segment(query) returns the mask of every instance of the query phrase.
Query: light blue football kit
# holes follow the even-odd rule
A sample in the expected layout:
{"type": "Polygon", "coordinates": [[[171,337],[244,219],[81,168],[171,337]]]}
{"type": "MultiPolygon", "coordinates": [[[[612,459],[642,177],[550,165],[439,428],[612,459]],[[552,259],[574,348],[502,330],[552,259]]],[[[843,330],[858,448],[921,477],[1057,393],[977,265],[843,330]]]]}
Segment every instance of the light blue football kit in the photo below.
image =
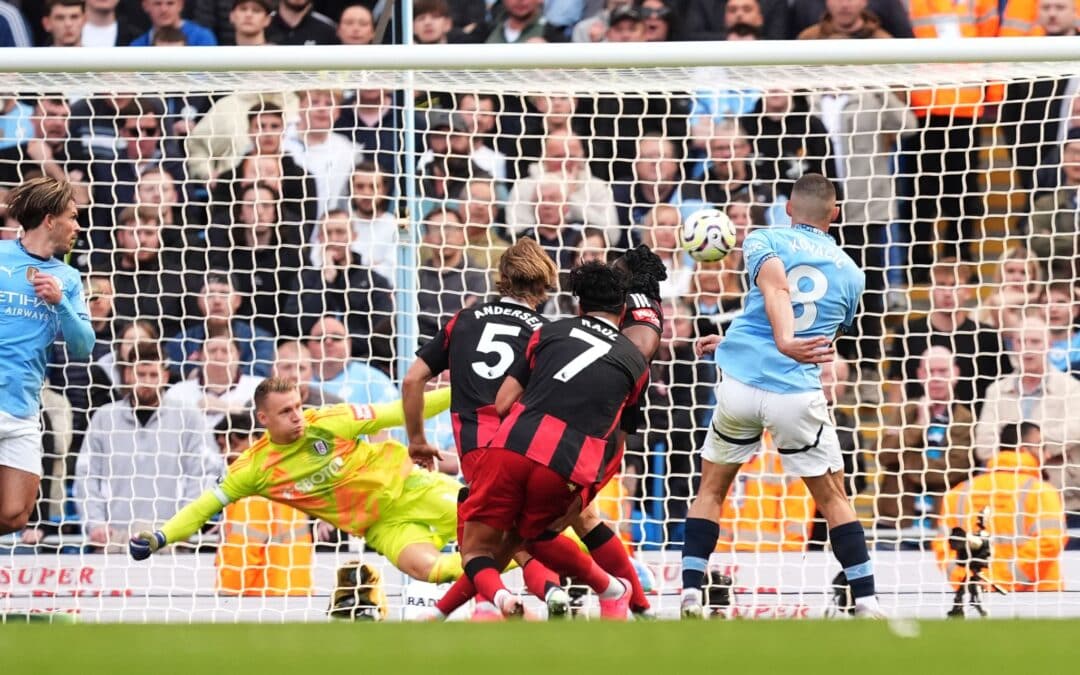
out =
{"type": "Polygon", "coordinates": [[[40,397],[49,351],[58,337],[63,336],[71,353],[79,358],[90,354],[95,339],[82,291],[81,280],[77,271],[56,258],[43,259],[28,252],[19,240],[0,241],[0,465],[41,474],[41,448],[39,424],[40,397]],[[32,280],[37,271],[54,276],[61,283],[62,301],[53,306],[36,296],[32,280]]]}
{"type": "Polygon", "coordinates": [[[747,462],[759,448],[763,430],[769,429],[786,468],[797,476],[813,476],[843,468],[839,448],[820,382],[820,365],[802,364],[780,353],[774,341],[772,327],[767,316],[763,296],[755,281],[763,263],[775,257],[783,263],[789,284],[795,320],[795,337],[802,338],[821,336],[832,338],[842,328],[853,325],[865,283],[864,274],[827,233],[807,225],[758,229],[745,238],[743,252],[751,285],[743,312],[733,323],[716,351],[716,361],[722,373],[717,408],[703,456],[710,461],[725,463],[747,462]]]}

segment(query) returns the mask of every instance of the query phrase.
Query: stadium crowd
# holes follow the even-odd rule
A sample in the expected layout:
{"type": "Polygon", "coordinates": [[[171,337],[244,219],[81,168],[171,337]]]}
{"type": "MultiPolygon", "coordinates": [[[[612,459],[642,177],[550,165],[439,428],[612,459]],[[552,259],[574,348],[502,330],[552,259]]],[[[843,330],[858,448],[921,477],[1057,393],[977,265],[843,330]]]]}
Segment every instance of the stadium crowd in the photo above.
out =
{"type": "MultiPolygon", "coordinates": [[[[82,272],[97,345],[85,361],[55,350],[45,404],[46,478],[37,518],[19,539],[29,549],[81,531],[91,546],[110,546],[145,524],[163,520],[216,480],[231,427],[247,412],[255,385],[272,373],[301,380],[306,404],[386,402],[397,398],[395,295],[408,271],[398,265],[406,181],[415,180],[422,200],[417,306],[421,344],[462,307],[492,293],[499,254],[519,236],[535,237],[565,274],[574,266],[646,242],[667,264],[664,342],[651,370],[646,433],[633,441],[608,514],[622,521],[626,539],[645,547],[678,545],[696,471],[695,454],[709,421],[717,370],[692,354],[695,338],[720,331],[738,311],[748,284],[738,250],[717,264],[694,264],[678,248],[682,220],[700,208],[723,208],[744,238],[752,228],[786,224],[783,206],[797,177],[813,171],[832,178],[843,200],[834,235],[868,275],[858,334],[839,339],[839,358],[822,371],[845,451],[849,488],[878,530],[922,528],[928,538],[955,490],[1013,451],[1060,496],[1069,526],[1080,527],[1080,428],[1069,412],[1080,404],[1080,336],[1075,263],[1080,155],[1080,91],[1074,77],[952,89],[869,88],[840,91],[711,88],[672,94],[521,95],[425,91],[416,94],[418,176],[403,172],[403,93],[379,89],[77,97],[57,92],[9,92],[0,109],[0,184],[10,187],[35,174],[66,178],[76,184],[84,234],[70,262],[82,272]],[[996,179],[991,144],[1008,150],[1005,184],[983,188],[996,179]],[[129,365],[148,339],[161,347],[129,365]]],[[[1075,35],[1080,17],[1071,0],[976,0],[966,3],[888,0],[414,0],[413,38],[426,43],[635,42],[680,40],[947,39],[1017,35],[1075,35]]],[[[390,2],[335,0],[11,0],[0,3],[0,46],[371,45],[394,39],[378,21],[390,2]]],[[[740,478],[721,534],[724,547],[787,551],[823,541],[806,494],[779,479],[774,455],[765,455],[740,478]]],[[[1060,535],[1064,524],[1047,515],[1026,530],[1060,535]]],[[[543,309],[551,317],[575,310],[562,292],[543,309]]],[[[446,416],[432,426],[445,449],[453,445],[446,416]]],[[[19,224],[5,216],[2,235],[17,236],[19,224]]],[[[335,539],[324,525],[315,538],[335,539]]]]}

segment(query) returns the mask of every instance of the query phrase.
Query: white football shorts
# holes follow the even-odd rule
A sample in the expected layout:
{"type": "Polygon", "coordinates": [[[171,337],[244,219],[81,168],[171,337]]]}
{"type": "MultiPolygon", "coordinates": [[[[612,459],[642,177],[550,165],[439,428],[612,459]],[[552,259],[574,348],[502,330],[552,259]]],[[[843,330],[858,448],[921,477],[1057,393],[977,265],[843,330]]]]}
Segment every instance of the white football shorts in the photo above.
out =
{"type": "Polygon", "coordinates": [[[6,466],[42,476],[42,433],[38,419],[20,419],[0,411],[0,466],[6,466]]]}
{"type": "Polygon", "coordinates": [[[798,477],[811,477],[842,470],[843,463],[836,431],[822,391],[783,394],[764,390],[745,384],[726,376],[717,386],[717,404],[702,453],[703,458],[714,463],[746,463],[759,451],[763,430],[768,430],[779,453],[785,471],[798,477]]]}

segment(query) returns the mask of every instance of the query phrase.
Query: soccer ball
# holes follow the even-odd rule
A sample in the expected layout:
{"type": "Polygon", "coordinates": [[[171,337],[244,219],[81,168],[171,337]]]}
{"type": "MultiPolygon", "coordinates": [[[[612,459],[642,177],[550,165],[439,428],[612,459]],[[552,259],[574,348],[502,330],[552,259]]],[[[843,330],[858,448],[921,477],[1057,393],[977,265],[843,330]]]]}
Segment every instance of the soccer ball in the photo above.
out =
{"type": "Polygon", "coordinates": [[[736,243],[736,232],[735,225],[723,211],[712,209],[703,209],[693,213],[684,222],[680,239],[681,247],[697,262],[713,262],[721,260],[733,249],[736,243]]]}

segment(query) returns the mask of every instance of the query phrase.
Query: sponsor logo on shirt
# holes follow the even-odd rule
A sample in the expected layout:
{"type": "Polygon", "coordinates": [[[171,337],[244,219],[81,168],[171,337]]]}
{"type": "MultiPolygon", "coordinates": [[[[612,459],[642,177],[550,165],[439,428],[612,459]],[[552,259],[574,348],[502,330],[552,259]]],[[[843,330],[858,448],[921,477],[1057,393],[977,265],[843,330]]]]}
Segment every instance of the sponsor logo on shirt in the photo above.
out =
{"type": "Polygon", "coordinates": [[[313,447],[316,453],[320,456],[325,456],[329,452],[329,448],[326,442],[322,440],[317,440],[313,442],[313,447]]]}
{"type": "Polygon", "coordinates": [[[654,310],[650,308],[639,308],[632,311],[632,315],[635,321],[648,323],[658,328],[660,327],[660,321],[654,310]]]}

